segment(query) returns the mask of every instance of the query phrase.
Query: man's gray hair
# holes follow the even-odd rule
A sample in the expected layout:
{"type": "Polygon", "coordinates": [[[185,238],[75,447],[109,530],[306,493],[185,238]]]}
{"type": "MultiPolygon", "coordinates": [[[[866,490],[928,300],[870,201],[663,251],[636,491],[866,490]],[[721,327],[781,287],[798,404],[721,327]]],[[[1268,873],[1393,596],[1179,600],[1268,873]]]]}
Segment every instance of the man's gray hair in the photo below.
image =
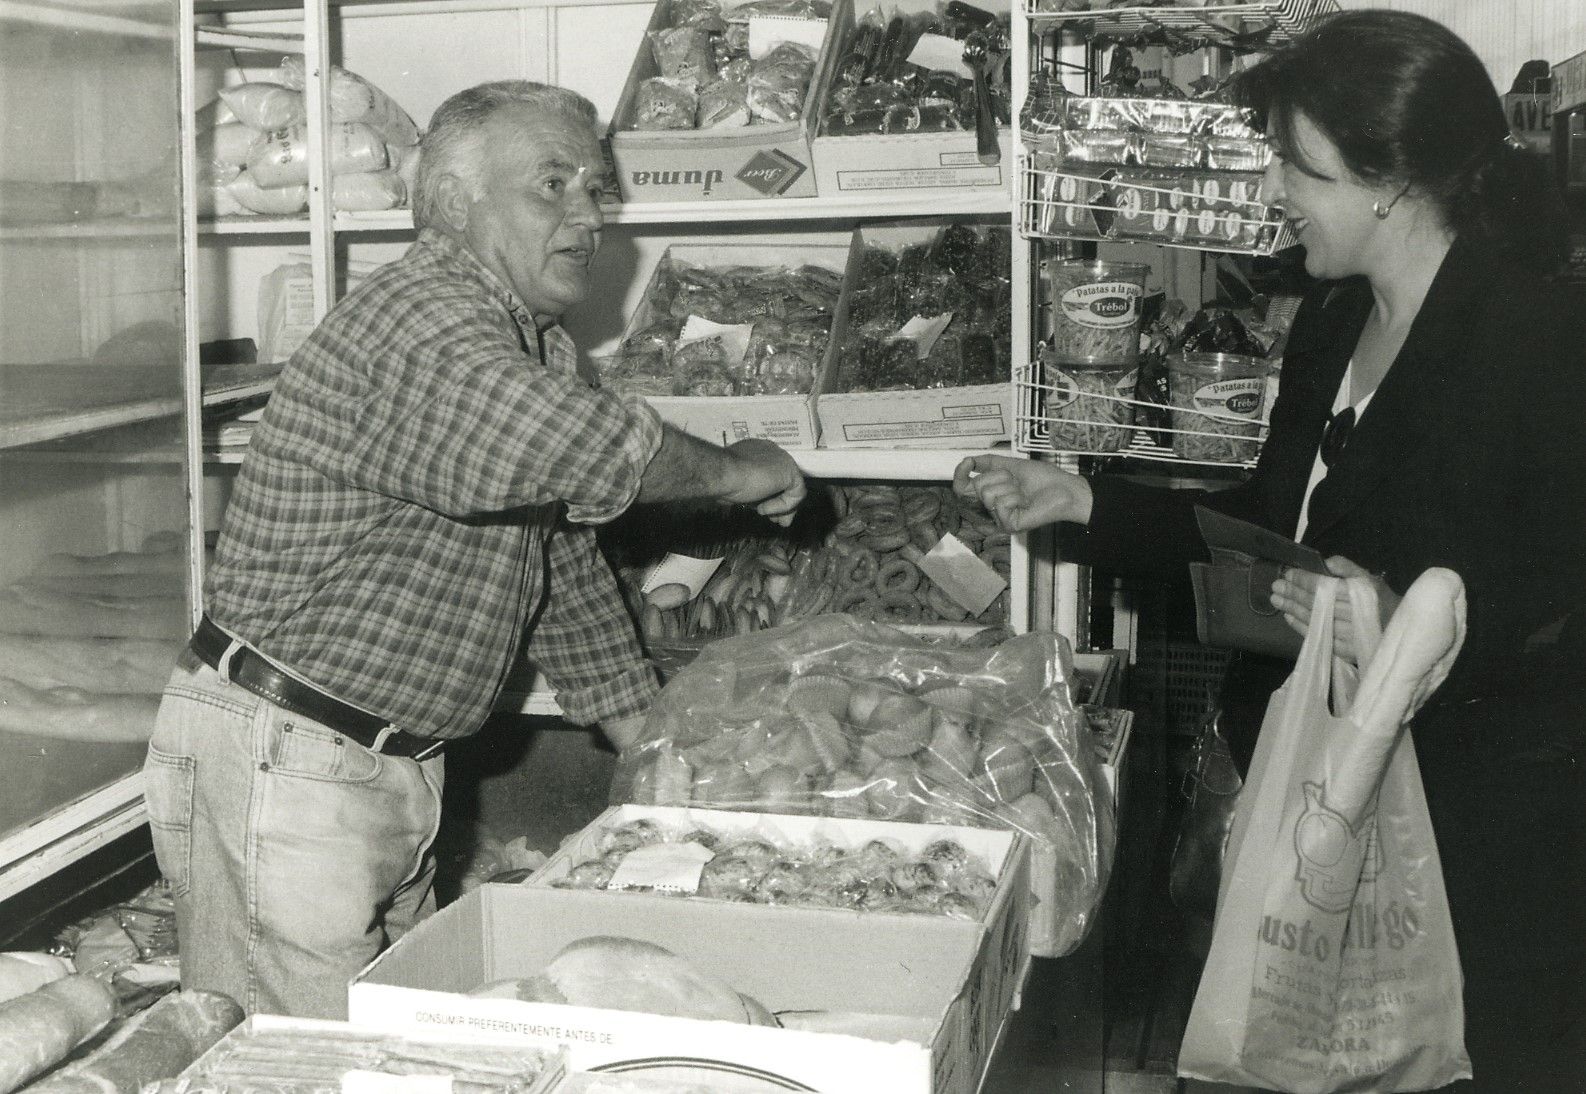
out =
{"type": "Polygon", "coordinates": [[[513,104],[525,104],[587,124],[593,133],[598,127],[598,112],[588,98],[570,90],[524,80],[505,80],[481,84],[452,95],[437,108],[422,139],[412,202],[415,225],[421,228],[438,221],[438,183],[448,173],[461,179],[475,198],[482,193],[487,157],[484,125],[497,110],[513,104]]]}

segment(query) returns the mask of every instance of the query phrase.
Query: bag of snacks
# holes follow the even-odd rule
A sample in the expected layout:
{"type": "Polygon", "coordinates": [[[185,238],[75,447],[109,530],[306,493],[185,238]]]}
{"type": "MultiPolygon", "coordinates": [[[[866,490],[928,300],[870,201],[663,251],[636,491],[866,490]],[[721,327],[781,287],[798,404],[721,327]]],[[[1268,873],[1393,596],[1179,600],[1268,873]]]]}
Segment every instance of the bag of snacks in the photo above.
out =
{"type": "Polygon", "coordinates": [[[1079,944],[1093,921],[1113,857],[1112,811],[1083,716],[1071,697],[1073,670],[1068,644],[1057,634],[1024,634],[987,649],[954,646],[842,615],[827,614],[710,644],[666,685],[652,708],[642,738],[620,756],[612,799],[637,803],[1014,828],[1031,837],[1035,848],[1034,885],[1050,929],[1031,944],[1037,953],[1064,954],[1079,944]]]}

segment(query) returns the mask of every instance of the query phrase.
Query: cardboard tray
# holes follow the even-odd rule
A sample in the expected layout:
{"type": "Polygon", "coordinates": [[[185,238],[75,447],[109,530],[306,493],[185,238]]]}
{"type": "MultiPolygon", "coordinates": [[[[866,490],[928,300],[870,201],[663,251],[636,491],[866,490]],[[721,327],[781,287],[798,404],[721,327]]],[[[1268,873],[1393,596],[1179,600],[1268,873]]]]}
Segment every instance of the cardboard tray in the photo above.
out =
{"type": "MultiPolygon", "coordinates": [[[[1011,382],[903,391],[845,393],[833,391],[840,359],[839,348],[848,335],[847,307],[840,307],[826,362],[826,373],[817,386],[814,407],[822,448],[943,448],[988,447],[1010,439],[1014,421],[1014,390],[1011,382]]],[[[894,250],[932,238],[942,224],[932,221],[885,225],[863,225],[856,228],[851,238],[847,266],[849,274],[843,290],[844,303],[850,291],[859,253],[866,245],[878,245],[894,250]]]]}
{"type": "MultiPolygon", "coordinates": [[[[397,1035],[385,1027],[327,1020],[258,1014],[249,1016],[180,1072],[176,1078],[202,1090],[212,1068],[258,1032],[300,1034],[306,1045],[314,1039],[344,1033],[389,1037],[397,1035]]],[[[522,1040],[498,1035],[430,1029],[402,1039],[422,1047],[454,1050],[477,1046],[522,1046],[522,1040]]],[[[426,1089],[451,1088],[451,1078],[438,1069],[434,1076],[403,1075],[359,1071],[353,1078],[364,1080],[363,1090],[388,1090],[411,1089],[413,1083],[429,1084],[426,1089]]],[[[521,1094],[547,1094],[560,1089],[567,1073],[566,1053],[557,1046],[546,1046],[544,1068],[521,1094]]],[[[343,1076],[342,1090],[354,1090],[354,1082],[343,1076]]]]}
{"type": "MultiPolygon", "coordinates": [[[[856,13],[854,0],[839,0],[833,5],[831,32],[817,71],[819,94],[814,107],[816,121],[811,149],[816,189],[823,198],[860,193],[893,192],[914,196],[959,195],[967,190],[1006,191],[1011,195],[1013,145],[1008,127],[999,128],[1000,163],[986,166],[979,161],[975,130],[934,133],[856,134],[839,136],[821,135],[820,128],[830,104],[833,79],[862,10],[856,13]]],[[[883,8],[907,14],[936,11],[934,0],[896,0],[883,8]]],[[[978,5],[997,14],[1010,10],[1005,0],[978,5]]]]}
{"type": "MultiPolygon", "coordinates": [[[[806,395],[774,395],[731,397],[675,396],[650,396],[646,398],[664,421],[687,433],[723,446],[747,438],[769,439],[789,449],[815,448],[818,435],[813,392],[806,395]]],[[[849,250],[843,246],[819,244],[782,245],[724,244],[671,245],[660,261],[670,258],[696,266],[753,266],[782,267],[812,264],[844,274],[849,250]]],[[[816,382],[833,368],[841,315],[841,296],[816,382]]],[[[643,300],[624,332],[624,339],[649,325],[649,286],[654,282],[656,271],[652,271],[643,300]]]]}
{"type": "Polygon", "coordinates": [[[488,883],[423,922],[360,973],[348,988],[352,1020],[394,1030],[480,1030],[550,1047],[566,1045],[569,1067],[729,1084],[734,1091],[820,1090],[825,1094],[973,1094],[984,1072],[1018,983],[1024,902],[1014,898],[1027,887],[1022,858],[1002,898],[1009,909],[1005,931],[990,932],[980,923],[925,916],[888,916],[849,911],[738,904],[488,883]],[[795,1028],[764,1027],[585,1007],[469,997],[468,991],[492,980],[533,976],[567,943],[594,935],[628,936],[658,943],[762,1002],[795,1028]]]}
{"type": "Polygon", "coordinates": [[[629,202],[700,201],[812,197],[817,195],[811,150],[822,49],[798,121],[717,129],[644,131],[633,129],[637,98],[642,81],[660,74],[650,47],[649,31],[667,28],[671,19],[671,0],[657,0],[611,120],[609,140],[622,200],[629,202]]]}

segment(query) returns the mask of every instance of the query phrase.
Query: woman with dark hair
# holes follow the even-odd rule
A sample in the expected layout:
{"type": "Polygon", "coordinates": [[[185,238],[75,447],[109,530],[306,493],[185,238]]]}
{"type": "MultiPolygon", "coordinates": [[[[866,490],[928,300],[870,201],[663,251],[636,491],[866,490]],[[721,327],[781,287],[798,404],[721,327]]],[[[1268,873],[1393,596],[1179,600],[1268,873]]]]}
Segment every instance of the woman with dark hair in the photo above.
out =
{"type": "MultiPolygon", "coordinates": [[[[1586,421],[1586,301],[1554,278],[1564,236],[1544,168],[1512,142],[1496,88],[1471,48],[1437,22],[1403,12],[1363,10],[1332,15],[1241,77],[1237,93],[1261,118],[1273,145],[1262,197],[1285,211],[1317,284],[1292,323],[1267,442],[1249,479],[1221,492],[1165,490],[1105,476],[1086,479],[1041,461],[972,456],[959,467],[955,485],[1013,531],[1061,521],[1066,555],[1124,573],[1178,576],[1205,553],[1192,512],[1200,503],[1313,545],[1337,575],[1369,577],[1378,588],[1385,619],[1413,580],[1428,567],[1450,567],[1463,578],[1468,601],[1468,637],[1448,679],[1411,723],[1444,872],[1465,979],[1467,1043],[1478,1091],[1586,1091],[1586,887],[1586,452],[1577,440],[1586,421]]],[[[1223,723],[1241,767],[1248,764],[1267,699],[1293,664],[1241,653],[1222,688],[1223,723]]],[[[1303,634],[1315,578],[1289,570],[1272,585],[1273,602],[1303,634]]],[[[1348,602],[1337,605],[1340,656],[1351,644],[1348,602]]]]}

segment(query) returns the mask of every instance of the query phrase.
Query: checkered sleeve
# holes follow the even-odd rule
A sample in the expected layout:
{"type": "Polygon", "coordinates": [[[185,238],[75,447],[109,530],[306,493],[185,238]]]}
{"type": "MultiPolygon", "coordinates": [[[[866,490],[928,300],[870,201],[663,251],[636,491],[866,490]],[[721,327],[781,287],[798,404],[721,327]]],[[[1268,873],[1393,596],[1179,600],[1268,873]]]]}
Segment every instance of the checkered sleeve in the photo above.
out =
{"type": "Polygon", "coordinates": [[[546,605],[528,638],[527,654],[556,689],[558,702],[568,722],[583,725],[645,713],[659,688],[654,668],[643,656],[634,621],[627,610],[610,567],[596,547],[594,531],[588,527],[562,523],[547,543],[550,573],[546,605]]]}
{"type": "Polygon", "coordinates": [[[404,499],[452,516],[468,516],[561,501],[586,522],[612,519],[636,499],[644,471],[660,442],[661,427],[653,412],[586,384],[571,370],[547,365],[535,345],[527,345],[508,314],[458,290],[442,290],[422,299],[404,298],[404,305],[363,308],[352,321],[326,323],[314,333],[312,350],[355,361],[359,344],[396,347],[364,375],[352,399],[344,392],[303,393],[323,405],[349,408],[344,419],[324,418],[322,444],[310,444],[304,456],[330,478],[381,494],[404,499]]]}

